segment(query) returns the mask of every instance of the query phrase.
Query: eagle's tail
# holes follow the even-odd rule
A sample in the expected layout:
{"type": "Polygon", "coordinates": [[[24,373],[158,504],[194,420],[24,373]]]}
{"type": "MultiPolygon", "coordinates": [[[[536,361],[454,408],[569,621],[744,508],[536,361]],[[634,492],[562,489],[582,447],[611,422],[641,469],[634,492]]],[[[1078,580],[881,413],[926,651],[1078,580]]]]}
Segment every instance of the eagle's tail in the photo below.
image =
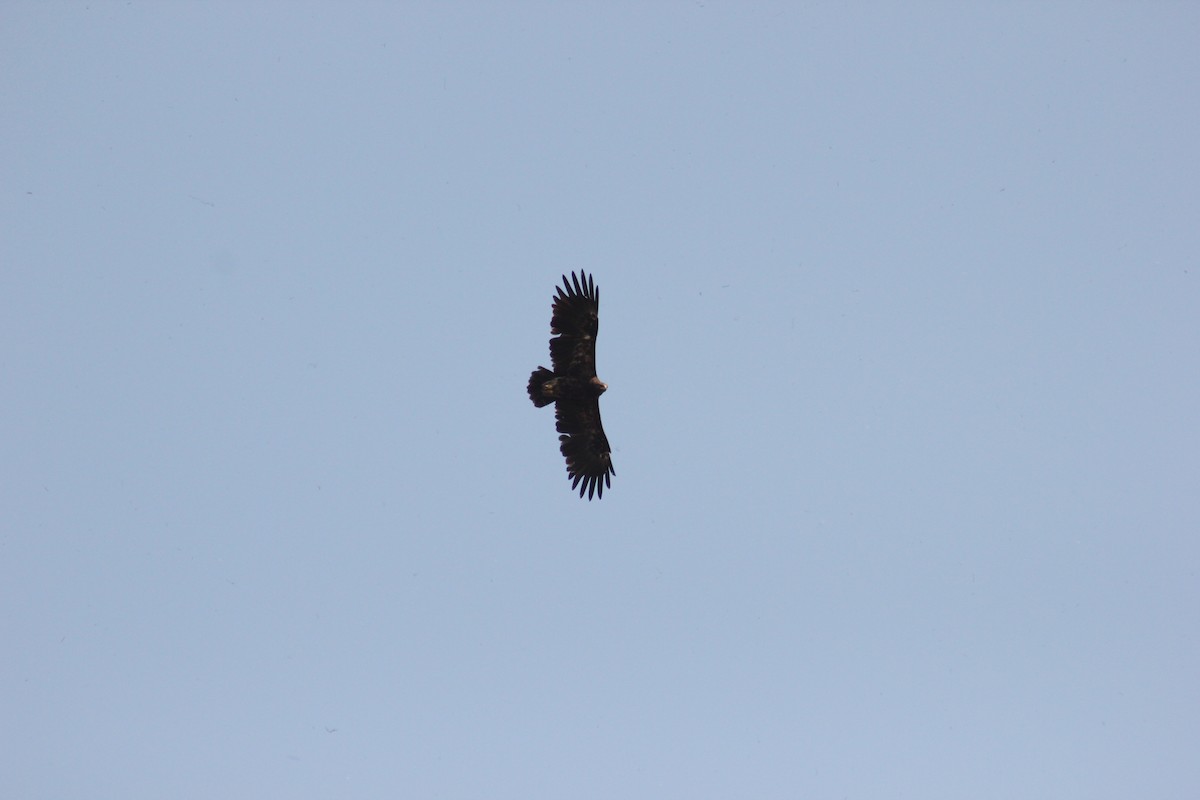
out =
{"type": "Polygon", "coordinates": [[[539,408],[554,402],[554,398],[546,392],[544,386],[545,382],[554,378],[554,373],[544,367],[540,367],[531,374],[528,386],[528,392],[531,399],[535,406],[539,408]]]}

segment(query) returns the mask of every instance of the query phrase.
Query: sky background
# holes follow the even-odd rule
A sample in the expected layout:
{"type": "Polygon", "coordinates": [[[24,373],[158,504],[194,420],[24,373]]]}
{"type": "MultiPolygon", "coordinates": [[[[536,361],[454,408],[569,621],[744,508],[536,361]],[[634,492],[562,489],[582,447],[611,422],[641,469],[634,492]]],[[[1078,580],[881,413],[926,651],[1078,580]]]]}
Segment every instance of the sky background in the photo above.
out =
{"type": "Polygon", "coordinates": [[[10,798],[1195,798],[1200,792],[1200,105],[1200,8],[1190,4],[314,3],[7,3],[0,18],[0,623],[1,795],[10,798]],[[601,291],[598,373],[611,385],[601,404],[617,473],[601,501],[583,502],[570,490],[549,409],[534,409],[524,391],[530,369],[548,360],[550,300],[561,274],[592,272],[601,291]]]}

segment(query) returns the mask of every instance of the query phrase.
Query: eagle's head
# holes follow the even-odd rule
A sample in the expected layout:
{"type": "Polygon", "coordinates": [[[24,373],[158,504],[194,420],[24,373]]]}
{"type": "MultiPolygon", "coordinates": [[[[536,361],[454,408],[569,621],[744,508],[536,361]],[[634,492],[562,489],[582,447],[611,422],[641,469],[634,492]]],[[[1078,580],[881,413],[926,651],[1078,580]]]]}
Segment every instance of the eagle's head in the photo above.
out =
{"type": "Polygon", "coordinates": [[[590,379],[589,384],[597,396],[604,393],[608,388],[607,383],[602,382],[598,377],[594,376],[590,379]]]}

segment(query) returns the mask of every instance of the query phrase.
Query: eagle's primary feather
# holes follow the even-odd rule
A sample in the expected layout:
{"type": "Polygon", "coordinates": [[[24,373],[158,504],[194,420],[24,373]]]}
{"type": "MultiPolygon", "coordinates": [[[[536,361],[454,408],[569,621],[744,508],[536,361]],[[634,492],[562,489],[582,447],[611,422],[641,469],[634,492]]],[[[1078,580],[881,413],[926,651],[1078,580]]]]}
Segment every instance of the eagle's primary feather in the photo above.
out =
{"type": "Polygon", "coordinates": [[[598,400],[607,387],[596,375],[595,358],[595,342],[598,329],[598,291],[591,276],[581,272],[578,278],[573,271],[569,281],[564,274],[562,287],[557,287],[552,309],[550,352],[553,370],[540,367],[531,374],[527,391],[535,406],[542,407],[554,401],[561,451],[566,460],[568,474],[582,497],[602,497],[603,489],[610,486],[610,476],[616,474],[611,461],[611,449],[602,427],[598,400]]]}

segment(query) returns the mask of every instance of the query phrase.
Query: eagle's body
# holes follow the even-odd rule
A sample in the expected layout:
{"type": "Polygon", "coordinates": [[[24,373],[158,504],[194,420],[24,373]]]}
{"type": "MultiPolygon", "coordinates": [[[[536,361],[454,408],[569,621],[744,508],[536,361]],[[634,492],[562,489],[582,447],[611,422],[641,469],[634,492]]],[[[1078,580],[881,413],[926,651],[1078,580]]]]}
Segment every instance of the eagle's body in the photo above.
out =
{"type": "Polygon", "coordinates": [[[569,375],[557,376],[549,370],[540,367],[531,376],[529,392],[535,406],[541,407],[555,401],[582,401],[592,398],[598,398],[608,387],[596,377],[587,380],[569,375]]]}
{"type": "Polygon", "coordinates": [[[554,401],[561,451],[567,462],[568,475],[573,481],[572,488],[579,487],[580,497],[602,497],[603,489],[610,486],[610,476],[615,473],[611,461],[611,451],[601,423],[598,400],[607,387],[595,374],[595,340],[598,330],[598,292],[591,277],[581,272],[579,279],[572,273],[570,282],[563,275],[563,287],[559,288],[553,302],[551,328],[556,337],[549,340],[553,371],[541,366],[531,374],[527,389],[532,402],[539,408],[554,401]]]}

